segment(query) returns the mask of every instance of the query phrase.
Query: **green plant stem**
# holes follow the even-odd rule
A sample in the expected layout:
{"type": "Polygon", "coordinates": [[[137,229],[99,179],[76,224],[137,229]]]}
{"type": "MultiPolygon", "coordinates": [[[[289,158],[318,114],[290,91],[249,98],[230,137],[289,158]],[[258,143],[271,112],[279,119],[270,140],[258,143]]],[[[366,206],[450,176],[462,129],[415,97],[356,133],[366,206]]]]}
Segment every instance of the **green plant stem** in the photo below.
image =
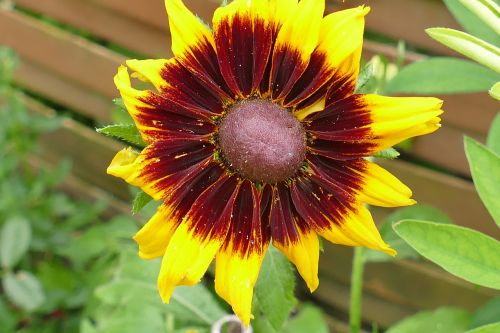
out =
{"type": "Polygon", "coordinates": [[[352,266],[351,281],[350,306],[350,321],[351,333],[359,333],[361,329],[361,315],[362,293],[363,284],[364,262],[364,253],[365,249],[361,247],[354,248],[354,253],[352,266]]]}

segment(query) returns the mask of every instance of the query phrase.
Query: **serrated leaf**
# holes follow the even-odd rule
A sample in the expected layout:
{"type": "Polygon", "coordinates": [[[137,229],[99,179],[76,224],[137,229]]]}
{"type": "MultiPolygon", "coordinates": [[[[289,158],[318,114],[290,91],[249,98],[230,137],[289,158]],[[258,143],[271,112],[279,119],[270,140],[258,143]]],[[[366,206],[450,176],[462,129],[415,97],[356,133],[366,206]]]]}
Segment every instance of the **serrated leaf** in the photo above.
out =
{"type": "Polygon", "coordinates": [[[28,250],[32,234],[30,223],[23,217],[12,217],[3,225],[0,236],[0,256],[2,267],[11,268],[15,266],[28,250]]]}
{"type": "Polygon", "coordinates": [[[447,57],[436,57],[412,63],[401,70],[388,84],[385,91],[392,94],[397,93],[442,94],[476,92],[488,91],[492,85],[500,79],[499,74],[489,69],[470,61],[447,57]]]}
{"type": "Polygon", "coordinates": [[[413,219],[431,221],[439,223],[451,224],[452,222],[450,218],[443,212],[438,209],[431,206],[418,204],[417,205],[401,208],[397,210],[386,218],[379,228],[382,238],[394,249],[398,252],[397,257],[392,257],[382,252],[366,249],[364,252],[364,259],[369,262],[381,262],[420,257],[418,253],[402,239],[396,234],[392,227],[394,223],[406,219],[413,219]]]}
{"type": "Polygon", "coordinates": [[[478,309],[474,312],[469,327],[471,329],[479,327],[490,324],[495,323],[499,320],[500,316],[500,297],[496,297],[487,303],[483,305],[478,309]]]}
{"type": "Polygon", "coordinates": [[[265,256],[258,280],[255,287],[254,294],[253,312],[256,318],[252,323],[256,333],[273,333],[270,330],[266,331],[259,330],[259,327],[266,327],[279,333],[297,301],[294,294],[295,282],[295,276],[293,268],[287,258],[278,250],[272,246],[270,246],[265,256]]]}
{"type": "MultiPolygon", "coordinates": [[[[465,30],[470,34],[496,45],[500,44],[500,38],[498,34],[485,22],[479,17],[461,3],[461,1],[453,0],[444,0],[447,7],[456,19],[465,30]]],[[[478,3],[484,0],[474,1],[465,0],[468,2],[474,2],[478,3]]]]}
{"type": "Polygon", "coordinates": [[[430,222],[410,220],[404,220],[394,224],[394,231],[423,256],[437,264],[454,275],[475,284],[500,290],[500,256],[491,254],[500,254],[500,242],[486,235],[474,230],[454,225],[440,224],[430,222]]]}
{"type": "Polygon", "coordinates": [[[492,123],[488,133],[487,143],[487,147],[492,151],[498,155],[500,156],[500,113],[497,113],[497,114],[492,123]]]}
{"type": "Polygon", "coordinates": [[[500,322],[496,322],[498,323],[495,323],[487,325],[470,330],[464,333],[496,333],[500,332],[500,322]]]}
{"type": "Polygon", "coordinates": [[[381,158],[391,160],[393,160],[399,157],[400,155],[400,153],[395,149],[391,147],[372,155],[377,158],[381,158]]]}
{"type": "Polygon", "coordinates": [[[423,311],[402,320],[390,328],[386,333],[420,333],[424,332],[435,333],[463,333],[467,327],[470,320],[470,315],[466,310],[455,308],[443,308],[433,311],[423,311]]]}
{"type": "Polygon", "coordinates": [[[105,135],[123,140],[133,144],[139,147],[145,147],[146,143],[142,139],[142,138],[135,125],[127,124],[118,124],[106,126],[102,128],[97,129],[97,132],[105,135]]]}
{"type": "Polygon", "coordinates": [[[136,214],[142,210],[153,198],[149,195],[143,191],[142,190],[138,192],[133,201],[132,210],[133,214],[136,214]]]}
{"type": "Polygon", "coordinates": [[[495,99],[498,100],[500,100],[500,82],[496,82],[491,88],[489,91],[489,95],[495,99]]]}
{"type": "Polygon", "coordinates": [[[7,296],[12,302],[27,312],[31,312],[35,310],[43,304],[45,300],[45,296],[40,282],[32,273],[21,271],[16,274],[8,273],[2,278],[2,285],[7,296]]]}
{"type": "Polygon", "coordinates": [[[450,48],[489,68],[500,74],[500,49],[494,45],[493,45],[471,35],[457,30],[445,28],[430,28],[426,30],[430,37],[450,48]]]}
{"type": "Polygon", "coordinates": [[[500,226],[500,155],[498,155],[480,143],[466,136],[464,139],[466,155],[469,163],[473,180],[477,191],[482,201],[498,226],[500,226]]]}

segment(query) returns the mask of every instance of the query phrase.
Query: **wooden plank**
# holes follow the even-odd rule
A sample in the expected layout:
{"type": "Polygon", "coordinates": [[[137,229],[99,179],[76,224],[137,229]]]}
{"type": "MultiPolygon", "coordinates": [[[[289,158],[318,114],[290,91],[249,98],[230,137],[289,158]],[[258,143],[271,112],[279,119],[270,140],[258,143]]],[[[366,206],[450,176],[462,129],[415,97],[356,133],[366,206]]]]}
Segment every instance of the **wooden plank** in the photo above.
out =
{"type": "Polygon", "coordinates": [[[113,105],[111,99],[91,91],[81,86],[76,82],[64,78],[51,71],[32,63],[28,61],[22,61],[19,67],[15,73],[15,80],[18,85],[28,90],[36,93],[64,106],[79,112],[82,114],[102,122],[111,122],[110,116],[113,105]]]}
{"type": "Polygon", "coordinates": [[[428,49],[440,54],[451,55],[456,55],[455,52],[445,47],[428,37],[424,30],[430,27],[445,27],[461,29],[442,1],[438,0],[356,0],[346,1],[336,0],[331,6],[331,10],[336,10],[354,7],[361,5],[367,5],[371,7],[371,13],[367,16],[366,25],[367,29],[396,39],[402,39],[422,48],[428,49]]]}
{"type": "MultiPolygon", "coordinates": [[[[40,138],[41,154],[48,162],[53,164],[64,159],[70,159],[73,163],[72,173],[77,177],[86,182],[97,186],[110,193],[121,200],[130,201],[130,194],[127,185],[122,181],[106,174],[106,169],[113,157],[124,146],[97,133],[94,130],[87,128],[71,119],[64,119],[61,128],[55,131],[45,134],[40,138]]],[[[29,111],[47,115],[53,112],[36,101],[26,98],[25,103],[29,111]]]]}
{"type": "Polygon", "coordinates": [[[10,32],[0,34],[0,43],[12,48],[20,55],[22,60],[27,60],[40,66],[46,68],[63,77],[78,82],[83,87],[102,94],[110,98],[117,96],[116,89],[111,79],[116,72],[116,68],[124,61],[123,57],[105,48],[46,24],[26,15],[17,12],[0,9],[0,31],[10,32]]]}
{"type": "MultiPolygon", "coordinates": [[[[103,7],[95,2],[78,0],[47,0],[43,1],[33,0],[19,0],[15,3],[21,7],[27,8],[38,13],[46,15],[64,23],[71,25],[104,39],[111,41],[130,49],[150,56],[167,58],[171,56],[170,47],[171,41],[169,35],[165,30],[124,15],[121,15],[112,9],[103,7]]],[[[164,14],[164,22],[166,19],[166,14],[164,14]]]]}

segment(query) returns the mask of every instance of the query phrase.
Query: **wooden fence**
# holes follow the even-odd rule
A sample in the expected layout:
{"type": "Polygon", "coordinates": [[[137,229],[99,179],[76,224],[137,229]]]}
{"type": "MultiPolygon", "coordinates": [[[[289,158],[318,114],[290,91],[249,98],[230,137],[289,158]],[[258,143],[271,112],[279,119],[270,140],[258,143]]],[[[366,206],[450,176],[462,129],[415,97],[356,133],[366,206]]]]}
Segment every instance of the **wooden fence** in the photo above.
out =
{"type": "MultiPolygon", "coordinates": [[[[162,0],[16,0],[14,9],[0,9],[0,45],[8,45],[20,55],[21,65],[15,79],[19,86],[43,98],[101,124],[109,123],[111,119],[112,99],[118,96],[112,80],[117,68],[127,58],[122,54],[135,54],[139,57],[167,57],[171,56],[168,23],[162,0]]],[[[485,93],[444,96],[446,112],[443,117],[443,128],[434,134],[417,139],[411,150],[411,156],[450,172],[443,173],[403,161],[384,163],[386,167],[414,189],[415,197],[420,203],[429,203],[447,212],[457,223],[483,231],[498,238],[500,234],[479,199],[469,178],[469,171],[463,150],[462,138],[465,133],[484,142],[488,128],[497,110],[497,106],[485,93]]],[[[438,268],[429,264],[402,261],[393,263],[370,265],[366,273],[364,312],[366,321],[376,321],[385,326],[420,309],[428,309],[443,305],[456,305],[472,310],[492,296],[492,290],[476,287],[448,275],[438,268]]],[[[122,144],[97,134],[93,130],[69,118],[58,131],[45,135],[41,141],[43,153],[33,159],[40,165],[50,165],[64,158],[72,158],[74,166],[70,177],[65,184],[66,190],[89,199],[105,196],[110,199],[112,213],[128,212],[126,201],[130,199],[128,190],[124,183],[106,175],[105,169],[115,152],[121,148],[122,144]]],[[[440,0],[365,0],[373,8],[367,19],[367,30],[398,39],[404,39],[410,44],[437,54],[452,55],[452,52],[429,39],[424,32],[424,28],[434,26],[458,27],[440,0]]],[[[351,249],[327,246],[321,260],[321,287],[313,296],[336,316],[347,311],[351,249]]],[[[185,2],[204,19],[210,23],[212,12],[221,0],[191,0],[185,2]]],[[[396,53],[394,46],[366,40],[365,55],[382,54],[392,58],[396,53]]],[[[30,110],[50,116],[54,111],[27,97],[26,102],[30,110]]],[[[361,4],[358,0],[344,1],[328,1],[328,10],[361,4]]],[[[422,59],[423,55],[407,53],[408,62],[422,59]]],[[[376,217],[381,218],[389,212],[381,209],[376,211],[376,217]]]]}

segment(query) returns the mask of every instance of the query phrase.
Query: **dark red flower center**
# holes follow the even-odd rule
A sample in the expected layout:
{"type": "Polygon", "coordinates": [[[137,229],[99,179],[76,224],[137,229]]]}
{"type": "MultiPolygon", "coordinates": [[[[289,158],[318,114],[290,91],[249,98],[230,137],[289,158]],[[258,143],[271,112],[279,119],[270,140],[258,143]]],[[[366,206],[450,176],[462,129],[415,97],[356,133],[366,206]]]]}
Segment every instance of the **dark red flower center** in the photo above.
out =
{"type": "Polygon", "coordinates": [[[251,180],[269,183],[274,183],[282,181],[294,175],[302,165],[306,155],[306,140],[305,133],[300,122],[285,108],[270,101],[261,99],[250,99],[239,102],[233,106],[222,120],[219,131],[219,141],[222,153],[230,167],[242,176],[251,180]]]}

